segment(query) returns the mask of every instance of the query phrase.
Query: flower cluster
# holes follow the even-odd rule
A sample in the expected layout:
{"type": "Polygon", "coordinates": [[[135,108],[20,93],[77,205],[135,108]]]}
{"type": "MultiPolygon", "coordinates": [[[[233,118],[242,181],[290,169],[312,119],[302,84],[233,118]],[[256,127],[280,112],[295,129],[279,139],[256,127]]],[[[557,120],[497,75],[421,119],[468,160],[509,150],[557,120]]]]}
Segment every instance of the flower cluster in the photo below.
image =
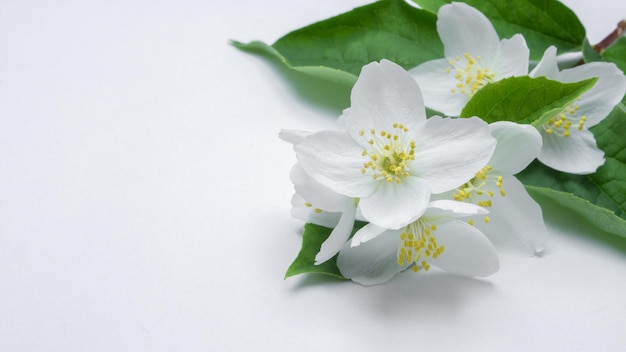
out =
{"type": "Polygon", "coordinates": [[[605,160],[588,128],[600,122],[622,98],[626,89],[626,78],[615,65],[608,63],[592,63],[559,72],[554,47],[549,48],[540,62],[529,73],[529,51],[523,37],[518,34],[509,39],[500,39],[488,19],[478,11],[465,4],[454,3],[440,7],[437,28],[445,49],[445,58],[428,62],[408,71],[387,59],[364,66],[351,94],[351,105],[338,120],[337,129],[317,132],[282,131],[280,137],[293,145],[298,162],[290,172],[295,191],[292,215],[307,222],[334,229],[315,257],[315,264],[321,264],[336,256],[337,267],[343,276],[365,285],[384,283],[405,270],[426,271],[432,266],[457,275],[485,277],[494,273],[500,268],[496,248],[520,248],[531,255],[542,251],[547,232],[539,205],[529,196],[521,182],[514,176],[536,159],[557,170],[581,174],[594,172],[605,160]],[[539,127],[502,121],[487,124],[480,117],[456,118],[473,95],[488,84],[507,77],[526,75],[537,77],[542,76],[562,82],[575,82],[594,77],[599,79],[594,86],[539,127]],[[425,106],[452,117],[427,116],[425,106]],[[365,221],[365,225],[354,231],[355,220],[365,221]]]}

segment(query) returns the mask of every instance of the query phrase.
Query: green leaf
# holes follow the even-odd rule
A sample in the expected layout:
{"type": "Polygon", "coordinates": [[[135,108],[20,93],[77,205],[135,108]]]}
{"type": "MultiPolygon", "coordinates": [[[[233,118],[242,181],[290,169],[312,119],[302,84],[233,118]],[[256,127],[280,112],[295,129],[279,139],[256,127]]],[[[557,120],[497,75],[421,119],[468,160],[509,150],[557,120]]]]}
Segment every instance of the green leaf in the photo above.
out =
{"type": "Polygon", "coordinates": [[[400,0],[383,0],[361,7],[340,15],[294,31],[279,39],[272,46],[256,41],[246,44],[235,41],[231,43],[240,49],[267,53],[276,57],[286,65],[294,70],[348,84],[353,84],[365,64],[383,59],[388,59],[407,69],[427,61],[443,58],[443,47],[436,30],[436,16],[429,12],[415,8],[400,0]]]}
{"type": "Polygon", "coordinates": [[[594,78],[574,83],[566,83],[550,80],[544,77],[531,78],[527,76],[521,77],[510,77],[487,85],[476,92],[461,112],[460,117],[468,117],[477,116],[489,123],[497,121],[509,121],[540,126],[567,107],[569,103],[593,86],[598,79],[594,78]]]}
{"type": "MultiPolygon", "coordinates": [[[[325,262],[319,265],[315,265],[315,257],[319,251],[323,242],[327,239],[332,231],[332,229],[310,223],[304,225],[304,230],[301,249],[297,256],[286,272],[285,277],[286,278],[300,274],[309,273],[316,273],[323,274],[342,279],[347,279],[341,275],[336,263],[337,255],[325,262]]],[[[353,234],[366,223],[356,221],[353,230],[353,234]]]]}
{"type": "Polygon", "coordinates": [[[615,63],[622,72],[626,72],[626,37],[621,37],[612,45],[601,54],[604,60],[615,63]]]}
{"type": "Polygon", "coordinates": [[[500,38],[509,38],[520,32],[525,38],[529,47],[531,60],[539,60],[550,45],[556,46],[560,53],[579,51],[585,38],[585,30],[579,19],[568,7],[556,0],[519,0],[515,1],[505,0],[412,0],[426,10],[436,13],[442,5],[456,1],[463,2],[479,10],[488,17],[494,26],[500,38]]]}
{"type": "Polygon", "coordinates": [[[582,53],[583,51],[583,58],[585,62],[590,62],[601,61],[602,57],[597,53],[593,47],[589,42],[587,38],[584,40],[582,53]]]}
{"type": "Polygon", "coordinates": [[[536,162],[516,176],[526,185],[531,195],[541,195],[553,199],[563,206],[573,211],[575,215],[585,219],[599,228],[610,233],[626,237],[626,141],[624,137],[626,133],[626,112],[618,105],[607,118],[600,124],[591,129],[595,136],[598,145],[605,153],[606,162],[593,175],[574,175],[558,172],[536,162]]]}

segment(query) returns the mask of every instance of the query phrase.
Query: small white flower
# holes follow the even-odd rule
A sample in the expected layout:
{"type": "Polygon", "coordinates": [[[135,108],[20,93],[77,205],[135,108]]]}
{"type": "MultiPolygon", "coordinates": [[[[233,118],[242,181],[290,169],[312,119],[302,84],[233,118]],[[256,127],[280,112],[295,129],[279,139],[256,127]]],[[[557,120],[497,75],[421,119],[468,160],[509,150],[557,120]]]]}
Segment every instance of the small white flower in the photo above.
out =
{"type": "Polygon", "coordinates": [[[429,270],[431,265],[453,274],[474,277],[484,277],[495,273],[499,268],[498,256],[491,242],[478,230],[459,218],[487,212],[483,209],[472,204],[446,200],[440,200],[429,203],[427,210],[419,219],[405,227],[397,230],[388,230],[369,223],[358,232],[375,234],[371,240],[356,247],[347,242],[338,254],[337,265],[342,275],[364,285],[372,285],[384,283],[400,272],[410,268],[414,271],[429,270]]]}
{"type": "Polygon", "coordinates": [[[544,76],[548,78],[562,82],[576,82],[595,77],[599,78],[593,87],[567,106],[564,110],[557,114],[539,129],[543,139],[543,147],[538,158],[543,164],[560,171],[576,174],[587,174],[595,172],[604,162],[604,153],[597,146],[594,136],[588,129],[602,121],[623,97],[626,91],[626,77],[613,63],[601,62],[593,62],[560,71],[557,65],[556,48],[552,46],[546,50],[542,59],[529,75],[533,77],[544,76]]]}
{"type": "Polygon", "coordinates": [[[366,220],[378,226],[391,229],[399,229],[416,220],[424,213],[431,195],[446,192],[465,182],[487,163],[495,147],[495,140],[489,132],[487,124],[478,118],[462,119],[426,118],[425,110],[418,85],[404,69],[389,61],[384,60],[379,63],[371,63],[364,67],[351,95],[351,108],[345,116],[345,131],[323,131],[306,136],[294,146],[299,164],[315,181],[335,192],[350,198],[358,198],[361,212],[366,220]]]}
{"type": "Polygon", "coordinates": [[[444,46],[445,58],[426,62],[410,70],[421,86],[427,106],[450,116],[458,116],[473,94],[488,83],[497,81],[510,76],[522,76],[528,74],[529,50],[522,35],[516,34],[510,39],[500,40],[493,26],[481,12],[463,3],[453,3],[441,7],[438,12],[437,29],[444,46]]]}
{"type": "Polygon", "coordinates": [[[542,251],[547,235],[547,230],[543,220],[541,208],[529,195],[521,182],[514,175],[527,167],[539,154],[542,143],[541,136],[533,126],[503,121],[490,124],[490,129],[497,142],[496,150],[487,166],[477,173],[475,177],[454,191],[445,195],[459,201],[469,202],[488,209],[490,214],[482,216],[472,216],[468,221],[486,235],[495,245],[505,249],[514,250],[522,247],[528,254],[533,255],[542,251]]]}

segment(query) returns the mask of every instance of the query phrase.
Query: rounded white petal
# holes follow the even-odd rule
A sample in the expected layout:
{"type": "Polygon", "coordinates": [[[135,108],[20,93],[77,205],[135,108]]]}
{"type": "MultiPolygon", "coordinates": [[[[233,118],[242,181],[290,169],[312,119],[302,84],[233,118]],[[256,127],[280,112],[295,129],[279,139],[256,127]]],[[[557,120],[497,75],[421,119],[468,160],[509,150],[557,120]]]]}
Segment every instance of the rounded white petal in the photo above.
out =
{"type": "Polygon", "coordinates": [[[315,261],[316,266],[334,257],[348,240],[353,228],[355,218],[356,208],[352,200],[347,200],[345,208],[336,227],[332,231],[328,238],[323,242],[319,252],[316,256],[315,261]]]}
{"type": "Polygon", "coordinates": [[[302,222],[311,223],[330,228],[334,228],[338,224],[341,214],[337,212],[330,212],[326,211],[316,212],[314,207],[306,207],[306,202],[299,194],[295,193],[292,197],[291,202],[292,207],[291,212],[292,217],[304,221],[302,222]]]}
{"type": "Polygon", "coordinates": [[[526,168],[533,160],[537,158],[541,150],[542,142],[542,137],[535,127],[528,125],[524,125],[506,121],[499,121],[489,125],[492,135],[496,138],[497,142],[495,151],[489,163],[494,169],[507,174],[515,174],[526,168]]]}
{"type": "Polygon", "coordinates": [[[475,176],[475,173],[485,166],[490,159],[497,143],[489,131],[488,125],[482,120],[478,118],[460,119],[443,118],[436,116],[429,118],[417,140],[417,146],[415,152],[415,159],[411,164],[411,174],[423,179],[431,188],[433,193],[443,193],[459,186],[475,176]]]}
{"type": "Polygon", "coordinates": [[[419,87],[411,75],[401,67],[389,60],[383,60],[379,63],[375,62],[368,64],[363,67],[359,77],[352,90],[350,111],[345,118],[346,129],[359,141],[358,134],[361,130],[368,131],[373,128],[377,130],[387,130],[392,128],[393,123],[401,123],[414,129],[426,120],[426,113],[421,91],[419,87]]]}
{"type": "Polygon", "coordinates": [[[499,268],[499,262],[497,254],[494,247],[484,234],[472,226],[461,220],[452,220],[438,225],[436,233],[437,243],[445,248],[442,254],[436,259],[431,259],[430,263],[445,271],[453,274],[471,277],[483,277],[488,276],[496,272],[499,268]]]}
{"type": "Polygon", "coordinates": [[[388,229],[381,227],[377,226],[371,223],[369,223],[357,231],[352,238],[350,243],[352,247],[357,246],[364,242],[370,241],[384,232],[388,229]]]}
{"type": "Polygon", "coordinates": [[[300,142],[307,136],[313,133],[310,133],[312,132],[297,130],[281,130],[279,133],[279,138],[284,141],[294,145],[300,142]]]}
{"type": "Polygon", "coordinates": [[[496,75],[496,80],[512,76],[522,76],[528,74],[529,58],[529,51],[524,38],[521,34],[517,34],[509,39],[503,39],[500,43],[500,48],[497,55],[492,63],[492,69],[496,75]]]}
{"type": "Polygon", "coordinates": [[[597,147],[594,136],[590,131],[585,129],[581,130],[571,130],[571,135],[566,138],[553,134],[549,134],[542,130],[543,146],[540,154],[538,158],[542,163],[554,169],[565,172],[575,174],[589,174],[595,172],[604,162],[604,152],[597,147]]]}
{"type": "Polygon", "coordinates": [[[463,56],[466,52],[473,56],[480,55],[487,62],[491,62],[496,53],[499,43],[499,38],[491,22],[479,11],[472,7],[462,3],[453,3],[441,7],[438,12],[437,29],[444,46],[445,54],[445,58],[453,58],[457,56],[463,56]]]}
{"type": "Polygon", "coordinates": [[[300,164],[295,164],[290,173],[290,178],[297,193],[301,195],[303,199],[317,208],[332,212],[339,212],[343,210],[345,202],[346,196],[337,193],[315,181],[311,176],[306,173],[300,164]]]}
{"type": "Polygon", "coordinates": [[[449,217],[456,218],[465,217],[473,215],[484,214],[488,213],[487,210],[474,204],[445,199],[438,200],[435,200],[430,202],[422,218],[428,218],[449,217]]]}
{"type": "Polygon", "coordinates": [[[367,196],[373,192],[372,180],[371,176],[363,175],[361,171],[365,158],[361,155],[362,149],[346,132],[332,131],[322,131],[311,135],[305,138],[299,143],[294,146],[297,159],[302,167],[314,180],[336,192],[351,197],[360,197],[367,196]]]}
{"type": "Polygon", "coordinates": [[[544,76],[550,79],[555,79],[559,72],[557,60],[557,50],[555,46],[549,46],[545,51],[542,58],[537,65],[529,74],[530,77],[539,77],[544,76]]]}
{"type": "Polygon", "coordinates": [[[469,99],[467,94],[456,91],[456,86],[458,81],[454,76],[456,71],[450,71],[450,66],[447,59],[440,59],[426,62],[408,71],[414,77],[421,88],[425,103],[429,107],[442,113],[449,116],[458,116],[468,101],[469,99]],[[455,89],[454,94],[451,89],[455,89]]]}
{"type": "Polygon", "coordinates": [[[492,207],[488,207],[490,221],[486,224],[481,217],[475,217],[474,222],[475,226],[481,231],[499,248],[514,251],[520,249],[530,256],[542,251],[547,237],[547,229],[544,222],[540,206],[531,198],[521,182],[513,176],[503,174],[503,187],[506,191],[506,195],[502,196],[497,189],[492,189],[495,194],[492,200],[492,207]]]}
{"type": "Polygon", "coordinates": [[[622,72],[615,64],[604,62],[593,62],[561,71],[557,76],[557,80],[564,82],[576,82],[598,76],[598,80],[592,88],[580,96],[580,100],[573,102],[581,108],[577,113],[577,116],[586,116],[585,128],[592,127],[604,119],[612,110],[615,105],[620,102],[626,92],[626,78],[622,72]]]}
{"type": "Polygon", "coordinates": [[[408,265],[399,266],[397,262],[397,253],[400,242],[400,231],[396,230],[388,230],[375,238],[358,246],[353,247],[347,242],[338,254],[337,265],[342,275],[354,281],[363,285],[373,285],[385,283],[391,279],[398,273],[406,269],[408,265]]]}
{"type": "Polygon", "coordinates": [[[378,226],[390,229],[398,229],[405,226],[419,218],[425,211],[431,194],[429,184],[415,177],[404,178],[401,183],[388,183],[384,180],[379,181],[376,191],[367,197],[360,198],[359,205],[363,217],[372,223],[378,226]]]}

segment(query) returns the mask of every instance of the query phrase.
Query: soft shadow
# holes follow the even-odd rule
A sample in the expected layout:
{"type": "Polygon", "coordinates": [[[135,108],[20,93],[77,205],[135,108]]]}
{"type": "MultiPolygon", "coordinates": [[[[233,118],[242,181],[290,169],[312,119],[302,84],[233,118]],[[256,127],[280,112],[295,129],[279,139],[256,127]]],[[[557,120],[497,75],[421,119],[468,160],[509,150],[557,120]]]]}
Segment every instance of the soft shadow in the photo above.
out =
{"type": "MultiPolygon", "coordinates": [[[[469,305],[473,302],[488,299],[496,291],[492,282],[488,281],[457,276],[441,272],[433,272],[416,274],[412,272],[405,272],[387,284],[375,287],[369,295],[371,295],[368,301],[369,305],[376,316],[394,320],[410,314],[418,315],[427,320],[431,318],[446,316],[450,317],[458,314],[461,307],[469,305]]],[[[372,290],[370,286],[363,290],[372,290]]]]}
{"type": "Polygon", "coordinates": [[[562,206],[557,202],[549,198],[540,196],[536,199],[542,206],[543,215],[546,222],[549,226],[558,229],[562,232],[568,234],[568,237],[573,237],[586,240],[593,241],[620,253],[626,256],[626,238],[618,235],[609,233],[598,228],[586,221],[572,214],[572,212],[562,206]]]}
{"type": "Polygon", "coordinates": [[[301,290],[306,289],[313,286],[328,285],[346,284],[347,280],[321,274],[311,273],[309,274],[299,275],[299,277],[291,278],[286,278],[289,280],[299,279],[298,283],[292,288],[292,291],[297,291],[301,290]]]}
{"type": "Polygon", "coordinates": [[[305,74],[286,67],[279,59],[261,50],[249,49],[241,50],[246,53],[261,57],[266,62],[274,69],[276,73],[284,78],[292,88],[292,90],[300,100],[318,109],[325,110],[333,117],[338,117],[344,109],[350,106],[350,93],[352,87],[346,84],[339,83],[305,74]]]}

